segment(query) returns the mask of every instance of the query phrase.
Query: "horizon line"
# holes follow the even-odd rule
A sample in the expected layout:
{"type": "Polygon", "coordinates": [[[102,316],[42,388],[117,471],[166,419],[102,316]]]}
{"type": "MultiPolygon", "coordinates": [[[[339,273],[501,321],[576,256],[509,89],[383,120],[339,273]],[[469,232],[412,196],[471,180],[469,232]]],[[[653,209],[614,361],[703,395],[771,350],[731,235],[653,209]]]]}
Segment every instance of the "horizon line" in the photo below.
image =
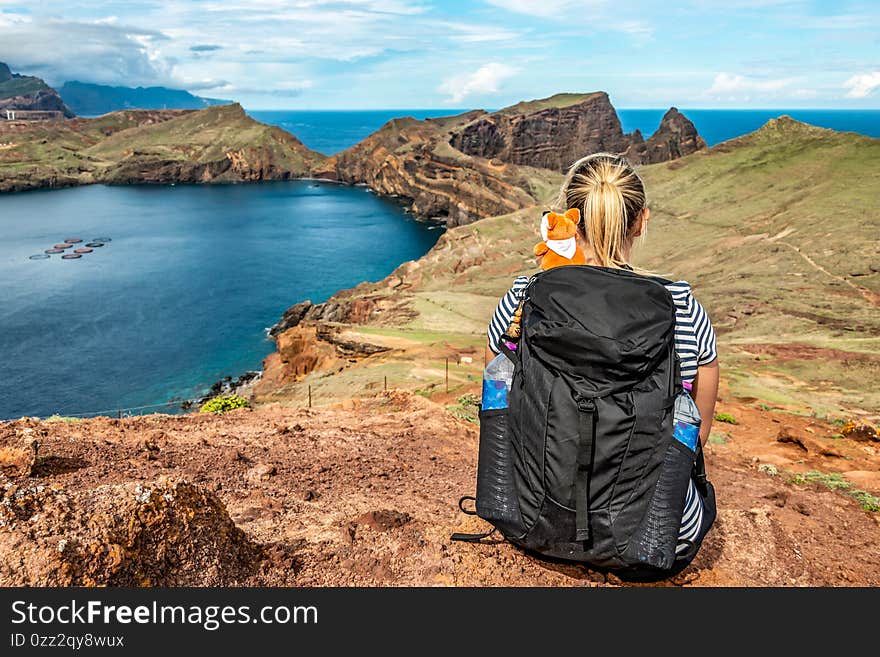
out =
{"type": "MultiPolygon", "coordinates": [[[[829,111],[852,112],[880,112],[880,107],[874,108],[811,107],[689,107],[672,105],[660,107],[615,107],[615,110],[662,111],[668,111],[671,107],[675,107],[681,111],[829,111]]],[[[494,112],[505,108],[504,107],[494,108],[453,108],[431,107],[345,108],[300,108],[294,107],[280,108],[249,108],[239,101],[233,101],[228,104],[239,104],[249,111],[301,111],[318,112],[395,111],[439,111],[458,112],[481,111],[494,112]]]]}

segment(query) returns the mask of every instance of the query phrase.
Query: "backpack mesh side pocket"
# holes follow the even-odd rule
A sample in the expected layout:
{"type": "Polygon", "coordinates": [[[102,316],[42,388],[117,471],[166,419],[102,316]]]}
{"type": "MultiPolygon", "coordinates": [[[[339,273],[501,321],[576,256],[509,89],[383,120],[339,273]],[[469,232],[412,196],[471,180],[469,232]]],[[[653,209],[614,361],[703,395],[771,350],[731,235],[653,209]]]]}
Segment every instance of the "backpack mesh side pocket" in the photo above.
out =
{"type": "Polygon", "coordinates": [[[638,528],[632,537],[622,556],[625,561],[635,566],[643,566],[666,570],[671,568],[676,559],[675,551],[690,479],[694,468],[695,454],[674,438],[666,449],[659,479],[656,484],[647,510],[638,528]]]}
{"type": "Polygon", "coordinates": [[[480,424],[479,454],[477,479],[476,508],[477,514],[497,527],[507,536],[522,534],[522,521],[515,490],[513,470],[513,446],[507,429],[508,409],[481,410],[479,414],[480,424]]]}

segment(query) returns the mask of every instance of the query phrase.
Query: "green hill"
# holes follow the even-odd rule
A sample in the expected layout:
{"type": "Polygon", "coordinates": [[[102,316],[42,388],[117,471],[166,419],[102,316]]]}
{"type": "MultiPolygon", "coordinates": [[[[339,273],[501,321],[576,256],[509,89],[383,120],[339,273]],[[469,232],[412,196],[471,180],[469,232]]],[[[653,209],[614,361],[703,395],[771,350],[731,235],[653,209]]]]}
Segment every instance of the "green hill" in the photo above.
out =
{"type": "Polygon", "coordinates": [[[0,62],[0,99],[4,99],[8,98],[36,93],[37,92],[52,89],[41,79],[36,77],[13,74],[7,64],[0,62]]]}
{"type": "Polygon", "coordinates": [[[294,178],[307,176],[312,166],[323,160],[323,156],[306,148],[292,135],[276,127],[259,123],[247,116],[238,104],[195,110],[133,110],[108,114],[97,118],[48,123],[35,123],[6,137],[0,132],[0,138],[11,140],[0,151],[0,191],[97,183],[229,182],[294,178]]]}

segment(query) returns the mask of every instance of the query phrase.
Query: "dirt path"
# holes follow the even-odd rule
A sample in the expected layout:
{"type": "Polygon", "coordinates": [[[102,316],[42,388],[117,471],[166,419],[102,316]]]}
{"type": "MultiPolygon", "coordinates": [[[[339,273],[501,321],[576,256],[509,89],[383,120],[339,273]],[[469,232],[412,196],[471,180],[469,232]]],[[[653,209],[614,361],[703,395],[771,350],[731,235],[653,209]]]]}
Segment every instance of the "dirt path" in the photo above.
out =
{"type": "Polygon", "coordinates": [[[787,247],[799,255],[811,266],[815,269],[831,278],[847,285],[858,292],[864,298],[875,307],[880,305],[880,296],[868,289],[851,281],[845,277],[834,274],[817,263],[806,254],[802,252],[800,248],[783,241],[779,241],[778,243],[787,247]]]}
{"type": "MultiPolygon", "coordinates": [[[[206,583],[298,585],[606,585],[620,582],[583,567],[553,563],[534,558],[505,543],[474,545],[449,542],[451,532],[484,530],[482,521],[459,514],[455,501],[475,487],[477,435],[475,425],[453,418],[441,406],[413,394],[391,392],[347,410],[269,407],[231,412],[224,416],[150,416],[119,420],[102,418],[73,423],[25,421],[0,425],[0,436],[30,430],[38,436],[40,457],[30,478],[7,483],[4,505],[39,487],[78,501],[85,494],[100,508],[100,497],[153,488],[160,477],[184,480],[217,497],[249,541],[260,546],[261,556],[227,573],[222,562],[226,545],[194,550],[206,583]]],[[[736,402],[719,408],[736,416],[738,424],[730,426],[727,444],[708,446],[709,473],[717,489],[721,517],[695,563],[671,583],[690,585],[880,585],[880,514],[863,511],[853,498],[817,485],[795,485],[765,472],[770,463],[780,472],[810,470],[876,472],[880,458],[875,447],[846,440],[830,441],[846,458],[809,453],[795,444],[775,441],[783,421],[819,440],[836,429],[791,416],[775,416],[736,402]]],[[[21,584],[29,580],[10,558],[12,554],[29,565],[56,558],[50,554],[63,535],[40,536],[32,522],[0,523],[0,559],[13,565],[0,573],[0,584],[21,584]]],[[[90,520],[78,534],[93,553],[118,555],[107,561],[110,582],[127,582],[122,576],[126,559],[136,560],[136,547],[100,545],[120,540],[90,520]]],[[[164,539],[180,550],[181,532],[162,530],[164,539]]],[[[159,517],[140,510],[134,526],[142,537],[143,517],[159,517]]],[[[235,554],[251,554],[233,535],[235,554]]],[[[152,542],[149,550],[163,552],[163,541],[152,542]]],[[[182,524],[195,531],[191,511],[182,524]]],[[[162,573],[154,573],[151,581],[162,582],[162,573]]],[[[869,477],[861,486],[879,485],[869,477]]]]}

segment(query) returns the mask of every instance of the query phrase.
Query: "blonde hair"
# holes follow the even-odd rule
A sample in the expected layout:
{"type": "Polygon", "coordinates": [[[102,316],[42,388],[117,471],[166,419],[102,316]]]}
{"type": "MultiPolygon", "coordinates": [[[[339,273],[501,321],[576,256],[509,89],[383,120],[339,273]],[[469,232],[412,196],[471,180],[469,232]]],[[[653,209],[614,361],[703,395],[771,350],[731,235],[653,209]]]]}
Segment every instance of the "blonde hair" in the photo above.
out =
{"type": "MultiPolygon", "coordinates": [[[[648,204],[644,184],[631,163],[624,157],[608,153],[597,153],[577,160],[569,170],[555,205],[564,210],[577,207],[581,214],[581,221],[578,227],[592,249],[600,266],[615,268],[631,268],[638,271],[646,272],[629,264],[624,255],[625,248],[631,240],[631,234],[648,204]]],[[[643,225],[642,236],[646,232],[643,225]]]]}

